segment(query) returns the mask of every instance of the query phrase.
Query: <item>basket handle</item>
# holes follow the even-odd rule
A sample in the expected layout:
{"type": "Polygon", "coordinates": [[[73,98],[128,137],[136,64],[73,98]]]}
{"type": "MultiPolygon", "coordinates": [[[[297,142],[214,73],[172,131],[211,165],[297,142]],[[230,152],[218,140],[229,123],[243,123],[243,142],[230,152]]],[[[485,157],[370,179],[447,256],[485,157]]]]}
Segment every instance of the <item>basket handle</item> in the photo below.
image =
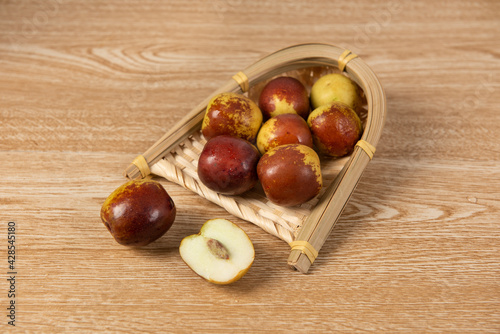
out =
{"type": "MultiPolygon", "coordinates": [[[[339,54],[331,49],[324,52],[331,52],[330,56],[329,65],[336,65],[342,70],[347,72],[350,76],[363,90],[367,99],[368,111],[365,129],[361,139],[356,146],[350,158],[332,184],[328,187],[312,212],[303,224],[296,237],[296,241],[306,241],[312,249],[319,251],[330,234],[354,190],[365,168],[373,156],[385,122],[386,112],[386,106],[385,93],[374,72],[356,55],[347,50],[339,54]]],[[[315,258],[302,249],[293,246],[288,259],[289,266],[303,273],[307,273],[315,258]]]]}

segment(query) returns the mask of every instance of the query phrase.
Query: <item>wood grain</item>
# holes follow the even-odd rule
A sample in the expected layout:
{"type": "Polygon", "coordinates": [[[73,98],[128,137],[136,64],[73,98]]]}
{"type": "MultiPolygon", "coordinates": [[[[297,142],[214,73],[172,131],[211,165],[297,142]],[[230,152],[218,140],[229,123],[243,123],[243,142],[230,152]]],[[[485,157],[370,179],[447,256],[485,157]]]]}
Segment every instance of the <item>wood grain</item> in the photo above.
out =
{"type": "Polygon", "coordinates": [[[0,0],[0,246],[3,259],[0,266],[0,332],[53,333],[138,333],[258,333],[397,332],[420,333],[498,333],[500,329],[500,143],[496,140],[500,123],[500,55],[499,1],[367,1],[331,2],[315,1],[164,1],[0,0]],[[351,49],[374,69],[386,91],[389,115],[376,152],[342,216],[307,276],[289,270],[285,264],[290,250],[285,243],[173,183],[162,181],[178,207],[177,222],[164,237],[143,249],[129,249],[114,242],[99,218],[100,206],[109,193],[123,182],[122,171],[136,155],[143,152],[202,100],[234,74],[269,53],[297,43],[325,42],[351,49]],[[178,246],[182,237],[197,232],[204,221],[215,216],[231,219],[246,231],[255,245],[256,261],[245,277],[231,286],[215,286],[194,275],[179,257],[178,246]],[[7,325],[7,222],[16,221],[16,328],[7,325]]]}

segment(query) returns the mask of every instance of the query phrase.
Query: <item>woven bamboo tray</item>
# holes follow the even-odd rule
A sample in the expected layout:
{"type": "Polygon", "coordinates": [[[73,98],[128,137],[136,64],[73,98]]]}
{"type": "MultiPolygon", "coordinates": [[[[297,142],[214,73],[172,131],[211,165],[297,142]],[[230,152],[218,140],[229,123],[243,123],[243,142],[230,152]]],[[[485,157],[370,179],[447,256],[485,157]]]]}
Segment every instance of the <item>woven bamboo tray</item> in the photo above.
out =
{"type": "Polygon", "coordinates": [[[386,104],[384,91],[373,71],[358,57],[350,51],[332,45],[320,44],[304,44],[283,49],[267,56],[235,75],[224,85],[203,101],[143,154],[137,157],[123,174],[130,179],[143,178],[150,174],[157,175],[182,186],[219,205],[235,216],[258,225],[267,232],[287,242],[292,247],[287,264],[303,273],[307,272],[334,226],[355,188],[366,166],[372,158],[383,128],[386,112],[386,104]],[[343,72],[356,82],[362,90],[366,104],[363,109],[359,111],[364,128],[363,135],[351,155],[338,159],[321,157],[321,164],[324,186],[319,195],[310,201],[299,206],[286,208],[275,205],[267,200],[260,185],[240,196],[227,196],[218,194],[205,187],[199,180],[197,174],[197,164],[199,155],[206,141],[201,134],[201,123],[209,100],[215,95],[222,92],[233,92],[245,94],[256,102],[264,85],[274,77],[286,75],[299,79],[309,91],[314,82],[322,75],[335,72],[343,72]]]}

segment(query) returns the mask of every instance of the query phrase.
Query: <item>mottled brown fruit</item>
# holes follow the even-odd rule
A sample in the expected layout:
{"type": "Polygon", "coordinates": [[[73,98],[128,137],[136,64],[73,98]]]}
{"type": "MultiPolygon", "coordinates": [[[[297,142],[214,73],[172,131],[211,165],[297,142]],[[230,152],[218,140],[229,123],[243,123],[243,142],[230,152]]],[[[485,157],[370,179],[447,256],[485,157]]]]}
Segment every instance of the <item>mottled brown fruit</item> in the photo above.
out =
{"type": "Polygon", "coordinates": [[[360,138],[362,134],[362,125],[360,120],[355,111],[346,104],[338,102],[334,102],[315,109],[310,115],[308,119],[308,124],[312,133],[314,143],[319,152],[332,157],[342,157],[352,152],[357,142],[360,138]]]}
{"type": "Polygon", "coordinates": [[[300,81],[291,77],[279,77],[272,80],[265,86],[260,95],[259,100],[259,107],[263,114],[265,120],[280,114],[297,114],[306,120],[310,111],[309,98],[306,88],[300,81]]]}
{"type": "Polygon", "coordinates": [[[167,232],[174,222],[176,215],[176,208],[172,199],[160,183],[152,180],[132,180],[118,187],[105,201],[100,212],[101,220],[118,243],[130,246],[144,246],[154,241],[162,236],[167,232]]]}
{"type": "Polygon", "coordinates": [[[236,137],[225,135],[220,135],[209,140],[205,145],[199,157],[197,171],[200,181],[208,188],[216,192],[227,195],[238,195],[252,188],[258,182],[256,168],[260,155],[256,147],[246,140],[236,137]]]}
{"type": "Polygon", "coordinates": [[[319,158],[316,152],[312,149],[304,145],[296,144],[289,144],[276,147],[270,150],[260,158],[257,168],[257,172],[264,191],[268,199],[275,204],[283,206],[295,206],[307,202],[319,194],[322,186],[322,178],[319,158]]]}
{"type": "Polygon", "coordinates": [[[311,132],[305,120],[297,114],[282,114],[274,117],[265,122],[258,133],[257,140],[257,146],[262,155],[270,149],[281,145],[290,144],[300,144],[308,146],[312,148],[313,146],[313,142],[311,132]]]}
{"type": "Polygon", "coordinates": [[[242,95],[228,92],[219,94],[213,97],[208,104],[202,124],[202,133],[207,140],[220,135],[229,135],[238,137],[244,139],[253,143],[262,124],[263,116],[258,106],[250,99],[242,95]]]}

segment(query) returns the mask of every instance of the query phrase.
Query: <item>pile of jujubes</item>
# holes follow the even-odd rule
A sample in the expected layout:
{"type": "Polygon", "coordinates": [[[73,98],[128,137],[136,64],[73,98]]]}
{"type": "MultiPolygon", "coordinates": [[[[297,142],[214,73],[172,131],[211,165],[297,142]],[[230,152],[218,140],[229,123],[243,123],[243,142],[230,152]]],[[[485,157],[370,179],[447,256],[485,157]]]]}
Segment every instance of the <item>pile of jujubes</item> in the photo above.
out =
{"type": "MultiPolygon", "coordinates": [[[[283,206],[295,206],[308,201],[318,195],[323,184],[319,154],[334,158],[346,155],[352,151],[362,132],[361,122],[356,112],[361,103],[359,87],[343,74],[329,74],[322,77],[312,86],[310,96],[302,83],[293,77],[279,77],[270,81],[263,89],[257,103],[241,94],[223,93],[213,97],[207,107],[201,131],[207,141],[199,157],[197,168],[199,178],[206,187],[221,194],[238,195],[250,190],[260,181],[266,197],[273,203],[283,206]]],[[[129,246],[144,246],[158,239],[169,230],[176,218],[176,207],[172,199],[160,183],[150,179],[129,181],[116,189],[105,201],[101,209],[101,220],[118,243],[129,246]]],[[[199,233],[185,237],[179,247],[180,256],[192,270],[208,281],[219,284],[228,284],[237,280],[245,274],[253,263],[255,255],[253,245],[244,231],[235,224],[225,219],[209,219],[201,228],[199,233]]]]}
{"type": "Polygon", "coordinates": [[[230,195],[239,195],[251,189],[260,181],[265,194],[272,203],[283,206],[296,206],[308,201],[318,195],[323,185],[319,154],[333,158],[344,156],[352,152],[362,133],[362,125],[357,112],[361,104],[360,88],[346,76],[336,73],[322,76],[312,85],[310,97],[305,87],[298,79],[291,77],[279,77],[272,80],[263,88],[258,101],[253,101],[244,95],[233,93],[221,93],[212,98],[207,107],[201,130],[207,141],[200,155],[198,163],[198,175],[201,182],[210,189],[221,194],[230,195]]]}

